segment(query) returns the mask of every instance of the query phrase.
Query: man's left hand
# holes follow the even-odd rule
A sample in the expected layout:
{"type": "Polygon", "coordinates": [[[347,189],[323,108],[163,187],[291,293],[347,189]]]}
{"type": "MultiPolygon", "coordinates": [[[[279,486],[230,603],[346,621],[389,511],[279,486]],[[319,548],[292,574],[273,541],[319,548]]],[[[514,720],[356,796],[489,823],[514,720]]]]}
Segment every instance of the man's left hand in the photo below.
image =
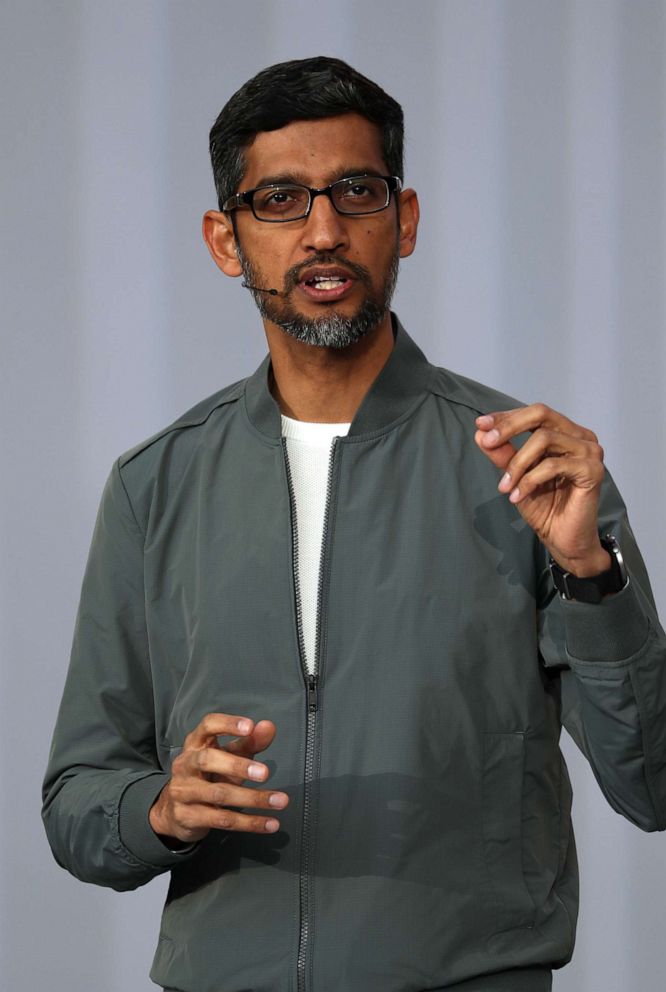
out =
{"type": "Polygon", "coordinates": [[[500,493],[505,493],[561,567],[579,577],[597,575],[611,566],[610,556],[600,543],[598,527],[598,509],[601,484],[604,476],[603,451],[595,434],[543,404],[537,403],[523,408],[484,415],[477,418],[475,440],[481,450],[503,474],[498,487],[500,493]],[[510,442],[523,432],[532,433],[519,450],[510,442]]]}

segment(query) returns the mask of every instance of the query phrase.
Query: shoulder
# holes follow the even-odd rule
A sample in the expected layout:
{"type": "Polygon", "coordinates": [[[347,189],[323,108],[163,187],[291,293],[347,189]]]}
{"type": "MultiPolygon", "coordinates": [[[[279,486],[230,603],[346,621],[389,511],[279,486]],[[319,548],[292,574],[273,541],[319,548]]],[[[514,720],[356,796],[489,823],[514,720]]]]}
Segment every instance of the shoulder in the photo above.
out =
{"type": "Polygon", "coordinates": [[[140,528],[145,531],[147,519],[156,498],[163,497],[176,490],[189,469],[222,439],[231,419],[230,415],[243,395],[247,379],[241,379],[201,401],[166,427],[124,453],[117,459],[115,470],[140,528]],[[211,436],[217,440],[210,444],[211,436]]]}
{"type": "Polygon", "coordinates": [[[481,414],[512,409],[525,406],[524,402],[494,388],[442,367],[433,366],[429,384],[431,392],[440,397],[453,407],[457,407],[463,415],[466,410],[475,417],[481,414]]]}
{"type": "Polygon", "coordinates": [[[234,403],[242,396],[247,379],[245,378],[227,386],[196,404],[170,424],[161,430],[119,456],[118,466],[121,470],[134,463],[139,463],[152,460],[152,456],[158,457],[164,449],[175,441],[186,440],[186,443],[198,443],[201,432],[213,415],[234,403]]]}

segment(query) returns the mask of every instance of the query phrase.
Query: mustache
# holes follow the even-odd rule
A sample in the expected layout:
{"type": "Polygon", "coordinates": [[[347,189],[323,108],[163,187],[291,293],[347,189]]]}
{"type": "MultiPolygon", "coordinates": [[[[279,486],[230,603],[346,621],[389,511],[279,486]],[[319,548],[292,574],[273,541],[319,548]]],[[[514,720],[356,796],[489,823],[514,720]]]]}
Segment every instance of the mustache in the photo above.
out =
{"type": "Polygon", "coordinates": [[[338,256],[334,253],[319,253],[309,258],[307,262],[292,267],[285,272],[284,283],[284,291],[288,294],[303,278],[309,268],[324,265],[337,265],[354,274],[369,290],[373,287],[369,270],[365,267],[346,258],[338,256]]]}

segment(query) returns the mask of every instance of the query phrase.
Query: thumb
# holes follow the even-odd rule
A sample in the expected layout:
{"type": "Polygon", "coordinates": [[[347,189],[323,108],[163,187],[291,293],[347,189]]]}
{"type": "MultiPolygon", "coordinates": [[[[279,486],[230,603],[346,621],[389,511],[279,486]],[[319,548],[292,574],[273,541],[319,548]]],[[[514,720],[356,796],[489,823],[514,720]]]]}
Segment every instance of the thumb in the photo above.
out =
{"type": "Polygon", "coordinates": [[[253,756],[269,747],[275,737],[276,729],[275,725],[272,721],[266,720],[262,720],[256,724],[251,734],[241,738],[237,738],[226,746],[227,751],[245,756],[253,756]]]}
{"type": "Polygon", "coordinates": [[[479,448],[498,469],[504,470],[516,453],[516,449],[509,441],[495,448],[488,448],[484,446],[483,439],[488,433],[480,430],[475,433],[474,440],[479,448]]]}

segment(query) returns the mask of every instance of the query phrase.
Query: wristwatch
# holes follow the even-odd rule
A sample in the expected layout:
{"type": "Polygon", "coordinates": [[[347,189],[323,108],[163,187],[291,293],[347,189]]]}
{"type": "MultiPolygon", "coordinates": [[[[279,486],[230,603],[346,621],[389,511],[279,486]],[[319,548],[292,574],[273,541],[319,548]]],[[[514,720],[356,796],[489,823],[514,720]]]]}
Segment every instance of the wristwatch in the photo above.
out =
{"type": "Polygon", "coordinates": [[[601,545],[611,555],[611,565],[609,569],[597,575],[582,578],[566,571],[551,557],[549,563],[554,584],[563,599],[568,601],[573,600],[586,603],[599,604],[604,596],[621,591],[627,584],[628,578],[621,551],[617,541],[612,535],[606,534],[601,540],[601,545]]]}

